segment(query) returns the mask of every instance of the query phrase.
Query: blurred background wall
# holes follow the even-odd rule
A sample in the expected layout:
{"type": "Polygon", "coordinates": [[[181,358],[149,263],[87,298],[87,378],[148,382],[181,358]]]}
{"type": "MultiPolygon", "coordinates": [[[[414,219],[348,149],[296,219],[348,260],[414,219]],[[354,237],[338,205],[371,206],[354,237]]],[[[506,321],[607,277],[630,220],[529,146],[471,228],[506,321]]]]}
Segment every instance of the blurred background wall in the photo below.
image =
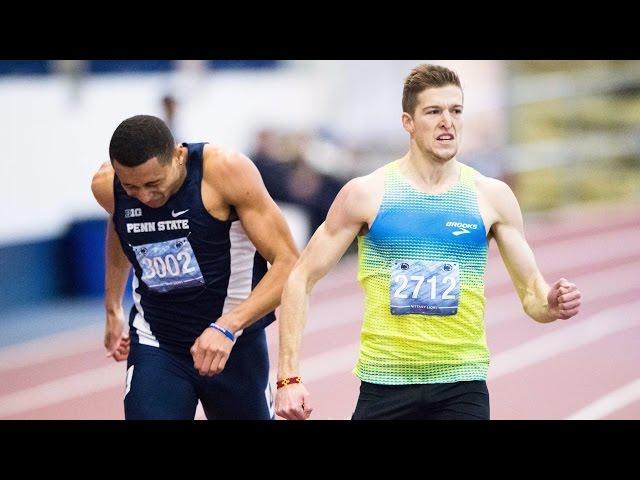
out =
{"type": "MultiPolygon", "coordinates": [[[[487,302],[485,322],[492,361],[488,381],[492,397],[492,419],[640,418],[640,349],[640,117],[640,61],[481,61],[439,60],[322,61],[238,60],[13,60],[0,62],[0,338],[0,418],[81,419],[121,419],[126,365],[107,359],[102,345],[104,324],[103,293],[105,212],[98,207],[89,189],[92,176],[107,157],[112,132],[122,120],[136,114],[158,115],[167,121],[178,143],[207,141],[244,152],[255,162],[269,191],[284,213],[300,248],[322,220],[343,183],[404,155],[410,142],[400,122],[403,80],[412,68],[422,62],[442,64],[459,72],[465,93],[464,129],[459,159],[486,174],[504,180],[513,188],[524,212],[526,233],[547,282],[565,276],[584,292],[581,313],[573,320],[542,325],[527,318],[492,241],[485,278],[487,302]]],[[[315,399],[314,418],[349,419],[357,396],[358,382],[351,372],[357,353],[362,314],[362,292],[357,282],[353,245],[341,263],[313,289],[300,370],[315,399]]],[[[277,326],[267,330],[273,385],[277,355],[277,326]]],[[[125,312],[132,305],[129,293],[124,298],[125,312]]]]}
{"type": "Polygon", "coordinates": [[[245,152],[256,162],[272,195],[283,207],[300,247],[323,218],[338,189],[350,178],[368,172],[406,153],[408,138],[400,123],[402,82],[412,67],[425,61],[445,65],[459,72],[465,92],[465,126],[459,159],[486,174],[503,179],[512,186],[527,216],[540,215],[559,209],[616,201],[637,202],[640,190],[640,61],[447,61],[435,60],[345,61],[214,61],[15,60],[0,62],[0,109],[2,113],[0,175],[0,311],[7,316],[10,308],[59,297],[100,295],[102,291],[104,214],[93,199],[89,180],[102,162],[108,161],[108,145],[112,132],[124,118],[142,113],[160,116],[169,122],[177,141],[208,141],[245,152]]]}

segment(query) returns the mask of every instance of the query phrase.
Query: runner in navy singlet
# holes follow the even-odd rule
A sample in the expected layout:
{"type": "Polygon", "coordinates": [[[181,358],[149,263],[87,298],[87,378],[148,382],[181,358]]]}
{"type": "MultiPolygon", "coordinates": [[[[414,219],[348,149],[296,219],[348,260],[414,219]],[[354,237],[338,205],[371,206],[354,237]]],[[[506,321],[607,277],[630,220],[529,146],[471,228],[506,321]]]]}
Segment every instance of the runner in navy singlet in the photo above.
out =
{"type": "Polygon", "coordinates": [[[273,419],[272,395],[268,380],[269,366],[264,328],[276,319],[273,311],[279,302],[283,285],[298,255],[293,239],[280,211],[267,192],[256,168],[245,155],[204,143],[176,145],[169,129],[163,121],[153,116],[139,115],[123,121],[114,132],[109,146],[110,162],[104,164],[93,179],[92,190],[98,202],[112,217],[107,230],[105,303],[106,311],[105,348],[116,361],[128,360],[124,402],[126,419],[193,419],[199,399],[208,419],[273,419]],[[131,266],[135,269],[132,282],[134,304],[129,314],[129,333],[124,332],[123,292],[131,266]]]}

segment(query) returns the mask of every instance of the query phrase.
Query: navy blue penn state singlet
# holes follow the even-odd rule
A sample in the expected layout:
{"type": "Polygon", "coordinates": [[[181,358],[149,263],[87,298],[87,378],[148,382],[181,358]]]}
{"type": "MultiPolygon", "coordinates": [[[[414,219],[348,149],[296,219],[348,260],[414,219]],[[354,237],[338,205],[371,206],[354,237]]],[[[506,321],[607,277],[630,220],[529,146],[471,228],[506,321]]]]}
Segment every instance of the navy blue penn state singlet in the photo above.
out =
{"type": "MultiPolygon", "coordinates": [[[[130,335],[133,343],[145,344],[178,353],[187,354],[195,341],[211,323],[246,299],[267,271],[267,263],[249,239],[233,207],[228,221],[219,220],[210,215],[203,204],[201,192],[204,143],[181,144],[188,149],[187,174],[182,187],[160,208],[151,208],[127,195],[118,178],[114,174],[114,189],[115,207],[113,219],[123,250],[134,268],[132,283],[134,304],[129,315],[130,335]]],[[[263,328],[275,320],[274,312],[270,312],[245,330],[245,333],[263,328]]]]}

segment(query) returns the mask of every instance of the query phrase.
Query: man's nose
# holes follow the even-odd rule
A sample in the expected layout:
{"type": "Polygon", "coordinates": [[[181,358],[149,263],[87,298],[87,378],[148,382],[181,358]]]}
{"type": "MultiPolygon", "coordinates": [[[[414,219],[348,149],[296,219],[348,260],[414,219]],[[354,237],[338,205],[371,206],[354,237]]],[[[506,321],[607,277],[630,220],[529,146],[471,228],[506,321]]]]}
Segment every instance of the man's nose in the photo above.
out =
{"type": "Polygon", "coordinates": [[[449,112],[448,111],[444,111],[442,116],[441,125],[448,129],[451,128],[452,124],[452,118],[449,112]]]}
{"type": "Polygon", "coordinates": [[[148,191],[142,191],[138,196],[138,200],[142,202],[143,203],[147,203],[151,200],[152,196],[151,192],[147,190],[148,191]]]}

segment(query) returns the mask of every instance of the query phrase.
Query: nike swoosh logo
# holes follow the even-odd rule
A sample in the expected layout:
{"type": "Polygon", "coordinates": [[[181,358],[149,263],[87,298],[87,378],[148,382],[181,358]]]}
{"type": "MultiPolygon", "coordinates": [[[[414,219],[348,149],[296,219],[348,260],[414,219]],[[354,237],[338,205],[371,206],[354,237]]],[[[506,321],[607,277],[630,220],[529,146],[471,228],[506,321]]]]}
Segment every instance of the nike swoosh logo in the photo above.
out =
{"type": "Polygon", "coordinates": [[[452,232],[453,235],[456,236],[463,234],[470,233],[470,231],[466,229],[462,228],[460,229],[462,230],[452,232]]]}
{"type": "Polygon", "coordinates": [[[182,211],[176,212],[172,210],[171,215],[172,213],[172,217],[177,217],[189,211],[189,209],[187,209],[182,211]]]}

